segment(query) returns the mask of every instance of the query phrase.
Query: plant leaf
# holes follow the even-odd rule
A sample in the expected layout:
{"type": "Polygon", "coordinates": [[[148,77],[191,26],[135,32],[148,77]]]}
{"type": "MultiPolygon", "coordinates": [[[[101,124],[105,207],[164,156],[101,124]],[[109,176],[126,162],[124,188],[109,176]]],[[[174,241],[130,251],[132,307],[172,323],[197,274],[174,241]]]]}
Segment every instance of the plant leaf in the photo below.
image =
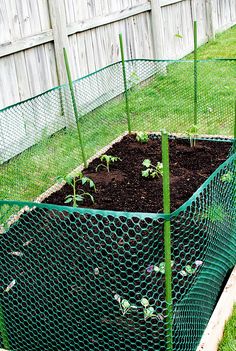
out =
{"type": "Polygon", "coordinates": [[[71,196],[67,196],[65,201],[63,202],[65,203],[69,203],[73,201],[73,197],[71,196]]]}
{"type": "Polygon", "coordinates": [[[144,298],[141,299],[141,303],[144,307],[148,307],[149,305],[149,303],[148,299],[144,298]]]}
{"type": "Polygon", "coordinates": [[[69,175],[67,176],[66,176],[65,180],[67,184],[72,185],[73,179],[73,177],[69,175]]]}
{"type": "Polygon", "coordinates": [[[121,303],[121,306],[125,309],[127,309],[131,306],[128,300],[124,299],[123,299],[121,303]]]}
{"type": "Polygon", "coordinates": [[[148,168],[151,166],[151,163],[150,159],[145,159],[142,164],[144,166],[148,168]]]}
{"type": "Polygon", "coordinates": [[[142,172],[142,177],[144,177],[148,178],[150,173],[150,169],[148,169],[143,171],[142,172]]]}
{"type": "Polygon", "coordinates": [[[158,266],[154,266],[154,270],[157,274],[158,273],[160,272],[160,268],[158,266]]]}

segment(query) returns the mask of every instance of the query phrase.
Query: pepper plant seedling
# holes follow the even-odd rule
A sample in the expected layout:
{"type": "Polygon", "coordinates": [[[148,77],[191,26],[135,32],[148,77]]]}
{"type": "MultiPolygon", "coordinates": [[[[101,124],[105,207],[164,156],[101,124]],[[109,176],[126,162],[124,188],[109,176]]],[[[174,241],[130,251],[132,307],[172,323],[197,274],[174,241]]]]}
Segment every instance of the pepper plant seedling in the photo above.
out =
{"type": "Polygon", "coordinates": [[[196,139],[198,131],[198,126],[194,124],[195,125],[190,126],[192,127],[188,129],[186,134],[188,135],[190,141],[190,145],[191,147],[195,147],[196,145],[196,139]]]}
{"type": "Polygon", "coordinates": [[[113,163],[118,162],[116,161],[120,161],[122,160],[118,157],[113,156],[104,154],[100,158],[101,161],[107,163],[105,164],[101,164],[103,163],[99,164],[96,168],[96,171],[101,167],[107,168],[106,169],[109,174],[110,168],[110,164],[113,163]]]}
{"type": "Polygon", "coordinates": [[[158,162],[156,166],[152,165],[151,161],[149,159],[145,159],[142,164],[142,165],[146,167],[146,169],[142,171],[142,177],[148,178],[149,177],[154,178],[156,177],[163,176],[163,164],[160,162],[158,162]]]}
{"type": "Polygon", "coordinates": [[[82,185],[89,184],[90,188],[96,191],[96,188],[94,182],[89,178],[83,175],[84,174],[80,171],[73,176],[69,175],[64,178],[60,176],[58,178],[57,176],[57,181],[61,183],[63,180],[73,188],[73,194],[69,195],[67,195],[65,199],[65,203],[73,203],[73,207],[77,207],[77,203],[79,202],[83,202],[85,196],[89,196],[93,203],[94,199],[92,195],[88,192],[86,192],[82,189],[78,189],[79,194],[77,193],[76,188],[77,183],[81,183],[82,185]]]}
{"type": "Polygon", "coordinates": [[[147,133],[141,132],[140,132],[136,134],[136,141],[137,141],[143,144],[148,142],[149,138],[147,133]]]}

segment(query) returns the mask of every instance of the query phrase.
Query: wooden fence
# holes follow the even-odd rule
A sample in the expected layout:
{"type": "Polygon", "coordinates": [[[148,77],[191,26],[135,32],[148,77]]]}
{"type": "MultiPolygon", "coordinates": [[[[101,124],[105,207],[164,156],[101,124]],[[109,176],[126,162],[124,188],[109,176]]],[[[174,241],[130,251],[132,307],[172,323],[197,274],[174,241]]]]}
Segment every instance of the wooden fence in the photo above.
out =
{"type": "Polygon", "coordinates": [[[193,35],[192,30],[193,20],[197,18],[199,25],[199,44],[204,43],[217,32],[224,30],[236,23],[236,0],[107,0],[0,0],[0,108],[7,106],[40,93],[66,81],[62,52],[62,46],[68,47],[73,79],[77,78],[120,59],[118,36],[119,32],[123,33],[126,49],[126,58],[160,58],[173,59],[180,58],[193,50],[193,35]]]}

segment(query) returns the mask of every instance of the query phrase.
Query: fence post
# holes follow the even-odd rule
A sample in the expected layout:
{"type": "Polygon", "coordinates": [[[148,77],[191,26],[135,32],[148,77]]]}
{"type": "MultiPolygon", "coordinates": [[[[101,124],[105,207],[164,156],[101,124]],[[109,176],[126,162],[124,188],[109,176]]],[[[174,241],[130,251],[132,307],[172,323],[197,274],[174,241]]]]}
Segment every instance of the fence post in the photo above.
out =
{"type": "Polygon", "coordinates": [[[215,32],[214,19],[213,15],[214,5],[212,0],[206,0],[206,11],[207,29],[207,33],[208,39],[215,39],[215,32]]]}
{"type": "Polygon", "coordinates": [[[159,0],[150,0],[151,2],[151,16],[152,32],[152,36],[154,55],[154,59],[164,59],[164,33],[163,22],[161,6],[161,1],[159,0]]]}
{"type": "Polygon", "coordinates": [[[87,168],[87,160],[86,158],[84,145],[83,138],[81,131],[80,123],[79,119],[79,115],[76,102],[74,91],[73,83],[72,81],[70,68],[68,60],[66,48],[63,48],[63,51],[65,64],[68,80],[71,97],[71,99],[73,107],[75,120],[76,122],[79,139],[82,155],[83,162],[84,164],[84,168],[87,168]]]}
{"type": "Polygon", "coordinates": [[[127,116],[128,130],[129,134],[131,134],[131,129],[130,112],[128,96],[128,92],[127,81],[126,73],[125,60],[124,53],[123,38],[121,33],[119,34],[120,48],[122,63],[123,77],[124,83],[124,87],[126,106],[126,112],[127,116]]]}
{"type": "MultiPolygon", "coordinates": [[[[68,37],[67,32],[66,20],[64,2],[63,0],[48,0],[48,5],[50,18],[53,31],[54,44],[56,63],[57,74],[59,81],[60,86],[67,83],[67,75],[65,66],[64,61],[63,48],[68,49],[69,45],[68,37]]],[[[71,113],[71,106],[70,102],[66,93],[66,88],[61,89],[61,97],[62,112],[65,117],[67,127],[74,127],[76,126],[74,118],[73,113],[71,113]]]]}
{"type": "Polygon", "coordinates": [[[195,19],[194,24],[194,125],[197,125],[198,121],[198,60],[198,54],[197,56],[198,50],[198,29],[197,22],[195,19]]]}
{"type": "Polygon", "coordinates": [[[166,321],[166,327],[167,351],[173,351],[173,313],[172,290],[172,279],[171,256],[171,233],[170,210],[170,183],[169,160],[169,138],[168,134],[164,131],[162,131],[162,152],[163,174],[163,203],[164,213],[167,217],[164,222],[164,242],[165,264],[165,285],[166,293],[165,291],[167,312],[166,321]]]}

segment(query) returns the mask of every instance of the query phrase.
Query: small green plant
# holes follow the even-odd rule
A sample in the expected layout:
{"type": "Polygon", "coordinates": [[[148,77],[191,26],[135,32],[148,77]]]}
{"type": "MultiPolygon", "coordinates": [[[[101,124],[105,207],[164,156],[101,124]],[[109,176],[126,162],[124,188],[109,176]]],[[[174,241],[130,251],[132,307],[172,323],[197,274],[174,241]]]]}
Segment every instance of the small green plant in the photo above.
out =
{"type": "Polygon", "coordinates": [[[89,192],[86,192],[82,189],[78,189],[76,192],[76,185],[79,183],[83,184],[81,185],[89,184],[90,188],[96,191],[96,188],[94,182],[89,178],[83,175],[82,171],[79,172],[73,176],[69,175],[64,178],[60,176],[58,178],[57,176],[57,181],[61,183],[63,180],[73,188],[73,194],[67,195],[66,198],[65,203],[73,203],[73,207],[78,207],[77,203],[79,202],[83,202],[86,195],[87,196],[91,198],[92,202],[94,202],[94,198],[93,197],[89,192]]]}
{"type": "Polygon", "coordinates": [[[131,304],[128,300],[124,299],[123,299],[119,296],[121,295],[115,294],[114,299],[115,297],[115,300],[119,303],[120,309],[123,315],[124,315],[129,312],[133,309],[137,309],[137,306],[133,305],[131,305],[131,304]]]}
{"type": "Polygon", "coordinates": [[[136,141],[137,141],[143,144],[148,142],[149,138],[147,133],[142,132],[138,132],[140,133],[137,133],[136,137],[136,141]]]}
{"type": "Polygon", "coordinates": [[[104,154],[100,158],[101,161],[107,163],[105,164],[100,164],[96,167],[96,171],[101,167],[107,168],[106,169],[109,174],[110,170],[110,164],[113,163],[118,162],[116,161],[120,161],[122,160],[118,157],[113,156],[104,154]]]}
{"type": "Polygon", "coordinates": [[[211,205],[210,207],[209,205],[201,216],[203,217],[201,218],[207,219],[213,223],[218,222],[223,222],[225,217],[225,214],[222,207],[219,205],[211,205]]]}
{"type": "Polygon", "coordinates": [[[190,141],[190,145],[191,147],[195,147],[196,145],[196,139],[198,131],[198,126],[196,125],[192,125],[191,128],[188,129],[186,133],[188,136],[190,141]]]}
{"type": "Polygon", "coordinates": [[[139,84],[141,80],[137,73],[134,70],[132,73],[131,71],[130,78],[128,81],[128,85],[130,90],[133,91],[137,89],[138,88],[138,84],[139,84]]]}
{"type": "Polygon", "coordinates": [[[227,183],[231,183],[233,180],[233,172],[230,171],[221,176],[221,181],[227,183]]]}
{"type": "Polygon", "coordinates": [[[155,312],[154,308],[149,304],[149,300],[145,298],[142,298],[141,301],[141,303],[144,308],[143,310],[144,314],[144,319],[145,321],[149,318],[155,317],[157,315],[153,312],[155,312]]]}
{"type": "Polygon", "coordinates": [[[202,267],[203,261],[197,260],[196,260],[193,266],[189,265],[186,265],[186,267],[180,271],[180,273],[183,277],[187,277],[186,276],[195,274],[197,270],[201,265],[202,267]]]}
{"type": "Polygon", "coordinates": [[[152,165],[151,161],[149,159],[145,159],[142,164],[142,165],[146,167],[146,169],[142,171],[142,177],[148,178],[149,177],[154,178],[156,177],[163,176],[163,164],[160,162],[158,162],[156,166],[152,165]]]}

